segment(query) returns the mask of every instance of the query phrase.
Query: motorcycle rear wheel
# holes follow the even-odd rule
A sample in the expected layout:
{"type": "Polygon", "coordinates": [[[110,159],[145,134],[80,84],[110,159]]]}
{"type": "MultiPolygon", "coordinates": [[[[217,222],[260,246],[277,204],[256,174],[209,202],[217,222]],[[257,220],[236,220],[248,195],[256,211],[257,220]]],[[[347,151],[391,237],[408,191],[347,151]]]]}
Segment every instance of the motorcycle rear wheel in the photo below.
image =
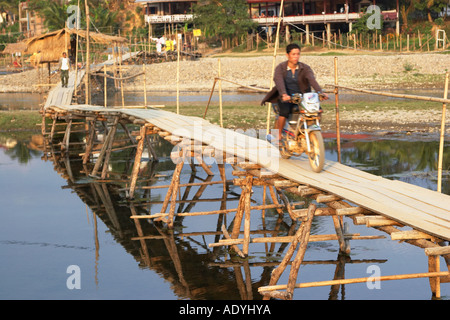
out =
{"type": "Polygon", "coordinates": [[[320,131],[311,131],[309,134],[310,142],[312,151],[308,156],[311,167],[313,171],[317,173],[321,172],[324,166],[325,154],[325,149],[322,135],[320,131]]]}

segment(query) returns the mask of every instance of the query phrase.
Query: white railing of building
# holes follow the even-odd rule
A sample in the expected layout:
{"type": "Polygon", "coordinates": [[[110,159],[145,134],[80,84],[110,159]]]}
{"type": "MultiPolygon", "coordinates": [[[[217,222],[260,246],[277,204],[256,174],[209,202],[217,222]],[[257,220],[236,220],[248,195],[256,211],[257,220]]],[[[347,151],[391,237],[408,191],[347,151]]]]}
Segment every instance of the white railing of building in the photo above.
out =
{"type": "MultiPolygon", "coordinates": [[[[301,24],[316,23],[339,22],[354,21],[360,18],[360,13],[347,13],[349,14],[341,13],[336,13],[334,14],[325,14],[294,16],[285,16],[283,19],[284,22],[293,23],[303,23],[301,24]]],[[[253,21],[257,22],[260,24],[264,24],[268,23],[269,24],[278,22],[278,17],[261,17],[257,18],[253,18],[253,21]]]]}
{"type": "Polygon", "coordinates": [[[146,15],[145,18],[146,23],[175,23],[184,22],[189,20],[192,19],[193,15],[191,14],[177,14],[173,15],[146,15]]]}

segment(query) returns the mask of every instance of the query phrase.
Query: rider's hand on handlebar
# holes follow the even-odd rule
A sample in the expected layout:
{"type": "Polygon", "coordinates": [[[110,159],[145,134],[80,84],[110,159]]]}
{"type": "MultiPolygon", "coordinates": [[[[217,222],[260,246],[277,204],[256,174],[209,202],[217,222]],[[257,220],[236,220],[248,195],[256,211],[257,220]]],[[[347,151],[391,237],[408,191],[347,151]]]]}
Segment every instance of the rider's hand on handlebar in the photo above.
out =
{"type": "Polygon", "coordinates": [[[329,96],[325,93],[320,93],[319,96],[320,101],[327,100],[329,99],[329,96]]]}
{"type": "Polygon", "coordinates": [[[291,97],[289,95],[285,94],[283,94],[282,97],[281,96],[283,102],[287,102],[291,100],[291,97]]]}

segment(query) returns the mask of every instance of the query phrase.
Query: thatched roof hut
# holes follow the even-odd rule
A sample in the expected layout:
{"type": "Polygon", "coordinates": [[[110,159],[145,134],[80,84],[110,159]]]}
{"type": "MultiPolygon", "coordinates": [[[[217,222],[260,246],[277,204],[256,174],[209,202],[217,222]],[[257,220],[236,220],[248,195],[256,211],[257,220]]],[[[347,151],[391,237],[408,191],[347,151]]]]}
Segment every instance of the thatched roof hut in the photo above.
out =
{"type": "Polygon", "coordinates": [[[23,42],[19,42],[17,43],[13,43],[7,44],[5,48],[1,53],[4,54],[10,54],[12,55],[18,53],[23,54],[27,48],[26,44],[23,42]]]}
{"type": "MultiPolygon", "coordinates": [[[[39,56],[37,63],[45,63],[58,62],[62,53],[71,49],[71,35],[79,35],[79,37],[86,39],[86,30],[80,30],[64,28],[56,31],[30,38],[25,42],[27,47],[25,54],[31,54],[39,56]]],[[[90,32],[89,37],[91,42],[101,44],[121,43],[125,43],[128,39],[121,37],[107,35],[94,32],[90,32]]]]}

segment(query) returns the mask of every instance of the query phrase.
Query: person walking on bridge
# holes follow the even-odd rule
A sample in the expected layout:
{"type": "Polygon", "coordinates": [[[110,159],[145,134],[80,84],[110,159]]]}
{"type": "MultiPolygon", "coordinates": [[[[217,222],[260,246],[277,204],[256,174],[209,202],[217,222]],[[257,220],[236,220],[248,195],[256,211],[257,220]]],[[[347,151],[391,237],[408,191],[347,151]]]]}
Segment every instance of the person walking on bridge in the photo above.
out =
{"type": "Polygon", "coordinates": [[[63,52],[59,62],[59,69],[61,73],[61,79],[63,89],[64,87],[67,88],[69,76],[70,62],[68,57],[67,56],[66,52],[63,52]]]}

